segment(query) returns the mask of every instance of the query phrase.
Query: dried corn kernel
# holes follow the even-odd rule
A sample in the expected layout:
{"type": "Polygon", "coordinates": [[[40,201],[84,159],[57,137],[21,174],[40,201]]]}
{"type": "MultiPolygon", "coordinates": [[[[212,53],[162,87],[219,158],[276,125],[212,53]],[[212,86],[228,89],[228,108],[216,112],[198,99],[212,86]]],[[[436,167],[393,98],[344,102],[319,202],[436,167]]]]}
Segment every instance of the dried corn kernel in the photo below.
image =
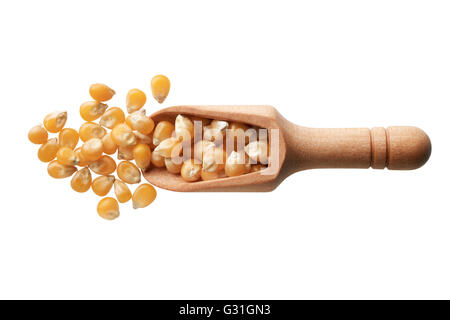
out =
{"type": "Polygon", "coordinates": [[[203,171],[212,172],[217,172],[224,169],[225,164],[227,156],[225,151],[221,148],[220,147],[217,147],[210,149],[203,155],[203,159],[202,163],[203,171]]]}
{"type": "Polygon", "coordinates": [[[229,125],[226,132],[226,137],[227,141],[233,141],[234,145],[234,150],[242,149],[243,147],[249,143],[250,139],[248,131],[246,131],[250,128],[246,124],[237,122],[233,122],[229,124],[229,125]],[[239,147],[238,149],[238,145],[239,143],[239,147]]]}
{"type": "Polygon", "coordinates": [[[79,136],[77,131],[75,129],[69,128],[65,128],[60,131],[59,136],[59,143],[60,147],[69,147],[70,149],[74,149],[77,145],[79,140],[79,136]]]}
{"type": "Polygon", "coordinates": [[[151,81],[151,88],[153,97],[160,103],[162,103],[166,98],[169,92],[170,88],[170,82],[168,78],[166,76],[162,75],[158,75],[154,77],[153,77],[151,81]]]}
{"type": "Polygon", "coordinates": [[[261,164],[252,164],[250,168],[250,169],[249,173],[258,172],[266,168],[267,168],[267,167],[261,164]]]}
{"type": "Polygon", "coordinates": [[[72,166],[78,165],[79,161],[79,160],[76,156],[75,151],[68,147],[60,147],[57,152],[56,158],[57,157],[58,162],[63,165],[72,166]]]}
{"type": "Polygon", "coordinates": [[[82,193],[88,191],[91,185],[92,181],[92,177],[89,169],[87,168],[83,168],[75,173],[71,180],[71,186],[74,191],[82,193]]]}
{"type": "Polygon", "coordinates": [[[89,89],[89,92],[91,96],[95,101],[102,102],[110,100],[114,95],[115,91],[103,84],[97,83],[96,84],[92,84],[89,89]]]}
{"type": "Polygon", "coordinates": [[[196,142],[194,146],[194,158],[200,161],[203,161],[203,157],[206,152],[210,149],[215,148],[216,145],[213,142],[205,140],[201,140],[201,141],[196,142]]]}
{"type": "Polygon", "coordinates": [[[202,170],[201,173],[201,179],[205,181],[219,179],[217,178],[221,178],[221,176],[220,172],[207,172],[202,170]]]}
{"type": "Polygon", "coordinates": [[[132,196],[131,192],[127,185],[123,182],[119,180],[115,180],[114,185],[114,192],[118,201],[121,203],[124,203],[130,200],[132,196]]]}
{"type": "Polygon", "coordinates": [[[266,164],[268,163],[268,146],[266,142],[264,141],[253,141],[244,147],[246,153],[253,161],[257,161],[261,163],[266,164]]]}
{"type": "Polygon", "coordinates": [[[150,134],[153,130],[155,125],[154,124],[153,120],[147,116],[145,110],[141,109],[129,115],[126,120],[127,125],[132,129],[137,131],[145,135],[146,135],[150,134]]]}
{"type": "Polygon", "coordinates": [[[86,121],[93,121],[97,119],[104,114],[105,111],[108,106],[106,104],[96,101],[89,101],[82,104],[81,104],[79,112],[80,112],[80,116],[86,121]]]}
{"type": "Polygon", "coordinates": [[[172,155],[172,151],[173,149],[177,149],[181,144],[175,137],[171,137],[162,141],[159,145],[155,148],[154,153],[156,153],[163,157],[171,157],[172,155]]]}
{"type": "Polygon", "coordinates": [[[105,196],[109,192],[112,187],[115,180],[114,176],[108,175],[110,176],[103,176],[103,175],[96,178],[92,181],[91,187],[94,193],[99,196],[105,196]]]}
{"type": "Polygon", "coordinates": [[[219,142],[217,141],[222,142],[227,128],[228,128],[228,122],[219,120],[213,120],[208,126],[204,127],[203,132],[203,136],[205,140],[219,142]]]}
{"type": "Polygon", "coordinates": [[[77,168],[73,166],[69,166],[63,165],[59,163],[55,160],[54,160],[50,162],[49,163],[47,169],[48,173],[51,177],[59,179],[60,178],[65,178],[70,176],[75,172],[77,171],[77,168]]]}
{"type": "Polygon", "coordinates": [[[121,161],[117,167],[117,174],[120,179],[125,182],[131,184],[139,183],[141,180],[141,174],[138,168],[132,163],[128,161],[121,161]]]}
{"type": "Polygon", "coordinates": [[[127,146],[131,146],[136,144],[136,137],[129,126],[124,123],[119,123],[121,124],[116,125],[111,132],[111,137],[113,141],[116,145],[124,147],[127,146]]]}
{"type": "Polygon", "coordinates": [[[183,163],[181,170],[181,175],[184,180],[189,182],[193,182],[199,180],[201,177],[202,166],[199,164],[194,163],[194,160],[190,159],[183,163]]]}
{"type": "Polygon", "coordinates": [[[133,131],[137,139],[137,144],[141,143],[149,145],[149,147],[154,149],[155,146],[153,144],[153,139],[151,134],[149,135],[145,135],[137,131],[133,131]]]}
{"type": "Polygon", "coordinates": [[[97,212],[99,216],[107,220],[113,220],[119,217],[120,216],[119,205],[117,201],[113,198],[109,197],[107,197],[100,200],[97,206],[97,212]]]}
{"type": "Polygon", "coordinates": [[[93,138],[97,138],[100,139],[106,134],[106,130],[103,127],[96,123],[92,122],[87,122],[83,124],[82,124],[79,129],[79,136],[82,141],[85,142],[93,138]]]}
{"type": "Polygon", "coordinates": [[[184,116],[180,115],[178,115],[175,120],[175,134],[176,138],[180,141],[191,141],[194,137],[194,125],[192,121],[188,118],[184,116]]]}
{"type": "Polygon", "coordinates": [[[152,152],[151,163],[156,167],[160,168],[165,167],[165,158],[161,156],[155,152],[152,152]]]}
{"type": "Polygon", "coordinates": [[[51,138],[45,143],[41,145],[38,151],[38,158],[43,162],[48,162],[53,160],[56,156],[59,146],[58,142],[56,138],[51,138]]]}
{"type": "Polygon", "coordinates": [[[47,131],[52,133],[56,133],[60,131],[64,126],[66,122],[67,118],[67,112],[65,111],[61,112],[57,111],[49,114],[44,118],[43,124],[47,131]]]}
{"type": "Polygon", "coordinates": [[[144,92],[138,89],[131,89],[127,94],[126,101],[126,105],[128,113],[132,113],[140,109],[145,105],[146,101],[146,96],[144,92]]]}
{"type": "Polygon", "coordinates": [[[132,160],[134,159],[134,155],[133,152],[134,146],[127,146],[125,147],[118,147],[117,156],[118,160],[132,160]]]}
{"type": "Polygon", "coordinates": [[[101,175],[108,175],[113,173],[116,169],[116,164],[114,160],[110,156],[104,155],[97,160],[89,163],[89,168],[95,173],[101,175]]]}
{"type": "Polygon", "coordinates": [[[47,142],[48,137],[48,133],[45,128],[41,125],[37,125],[33,127],[32,127],[28,133],[28,138],[30,141],[31,142],[35,144],[43,144],[47,142]]]}
{"type": "Polygon", "coordinates": [[[100,119],[99,124],[107,128],[112,129],[118,124],[123,123],[125,120],[125,115],[121,108],[116,107],[112,107],[105,111],[105,112],[100,119]]]}
{"type": "Polygon", "coordinates": [[[160,121],[156,126],[154,130],[153,137],[153,143],[156,147],[157,146],[159,145],[161,141],[165,140],[171,137],[175,129],[174,125],[171,123],[167,121],[160,121]]]}
{"type": "Polygon", "coordinates": [[[237,176],[247,173],[250,169],[244,152],[238,152],[232,151],[228,157],[226,161],[225,168],[225,174],[230,177],[237,176]]]}
{"type": "Polygon", "coordinates": [[[138,186],[134,192],[132,197],[133,207],[135,209],[139,208],[143,208],[147,206],[152,203],[155,199],[157,195],[157,193],[154,187],[149,184],[143,184],[139,186],[138,186]]]}
{"type": "Polygon", "coordinates": [[[145,144],[137,144],[133,149],[133,154],[136,165],[141,169],[144,170],[148,168],[151,162],[151,156],[152,154],[149,146],[145,144]]]}
{"type": "Polygon", "coordinates": [[[84,143],[81,148],[81,151],[86,160],[90,161],[94,161],[98,160],[102,156],[103,150],[103,144],[101,140],[97,138],[93,138],[84,143]]]}
{"type": "Polygon", "coordinates": [[[83,167],[88,165],[89,163],[89,162],[85,157],[81,151],[81,147],[78,148],[74,150],[75,155],[78,160],[78,166],[79,166],[83,167]]]}
{"type": "Polygon", "coordinates": [[[103,152],[107,154],[114,154],[116,151],[118,147],[113,141],[111,137],[111,133],[108,133],[102,137],[103,148],[103,152]]]}
{"type": "Polygon", "coordinates": [[[180,173],[182,166],[183,163],[182,163],[181,159],[177,159],[179,160],[176,162],[171,158],[164,158],[165,166],[168,172],[175,174],[176,174],[180,173]]]}

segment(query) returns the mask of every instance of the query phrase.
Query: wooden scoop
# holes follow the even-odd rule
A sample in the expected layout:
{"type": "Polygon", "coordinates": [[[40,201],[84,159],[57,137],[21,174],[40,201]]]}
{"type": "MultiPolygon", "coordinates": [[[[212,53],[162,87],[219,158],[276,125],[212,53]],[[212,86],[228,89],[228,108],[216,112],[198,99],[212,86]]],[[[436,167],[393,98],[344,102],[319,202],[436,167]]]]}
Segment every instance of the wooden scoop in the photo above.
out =
{"type": "Polygon", "coordinates": [[[400,170],[410,170],[418,168],[425,164],[431,153],[431,142],[426,133],[419,128],[407,126],[398,126],[385,128],[377,127],[371,130],[366,128],[337,128],[325,129],[302,127],[288,121],[274,108],[270,106],[175,106],[160,110],[151,116],[155,123],[164,120],[173,122],[178,114],[205,118],[240,122],[268,129],[269,133],[269,142],[272,144],[270,130],[279,128],[278,147],[278,165],[272,167],[268,175],[263,171],[246,174],[235,177],[227,177],[209,181],[185,182],[180,175],[171,174],[164,168],[152,168],[144,173],[144,177],[153,185],[169,190],[190,192],[195,191],[272,191],[287,177],[293,173],[302,170],[318,168],[366,168],[400,170]]]}

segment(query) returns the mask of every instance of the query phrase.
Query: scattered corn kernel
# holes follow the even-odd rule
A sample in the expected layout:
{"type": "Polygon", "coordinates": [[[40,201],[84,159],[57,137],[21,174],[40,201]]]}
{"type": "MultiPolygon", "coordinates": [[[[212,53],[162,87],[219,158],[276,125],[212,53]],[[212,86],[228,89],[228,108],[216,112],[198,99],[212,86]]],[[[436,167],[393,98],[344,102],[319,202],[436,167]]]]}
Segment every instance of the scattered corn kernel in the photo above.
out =
{"type": "Polygon", "coordinates": [[[136,165],[142,170],[144,170],[148,168],[151,162],[151,159],[152,153],[149,146],[145,144],[137,144],[133,149],[133,154],[136,165]]]}
{"type": "Polygon", "coordinates": [[[180,115],[178,115],[175,120],[175,132],[176,138],[180,141],[191,141],[194,137],[194,125],[192,121],[188,118],[184,116],[180,115]]]}
{"type": "Polygon", "coordinates": [[[154,77],[153,77],[151,81],[151,88],[153,97],[160,103],[162,103],[166,98],[169,92],[170,88],[170,82],[168,78],[166,76],[162,75],[158,75],[154,77]]]}
{"type": "Polygon", "coordinates": [[[94,161],[98,160],[102,156],[103,150],[103,145],[102,140],[101,140],[97,138],[94,138],[87,141],[82,145],[81,150],[82,153],[86,160],[90,161],[94,161]]]}
{"type": "Polygon", "coordinates": [[[107,220],[113,220],[119,217],[120,216],[119,205],[117,201],[113,198],[109,197],[107,197],[100,200],[97,206],[97,211],[99,216],[107,220]]]}
{"type": "Polygon", "coordinates": [[[114,143],[119,146],[131,146],[136,144],[136,137],[132,131],[132,130],[128,125],[124,123],[120,123],[113,128],[111,132],[111,137],[114,143]]]}
{"type": "Polygon", "coordinates": [[[110,156],[104,155],[98,159],[98,160],[90,162],[88,166],[95,173],[101,175],[108,175],[113,173],[116,169],[116,164],[114,160],[110,156]]]}
{"type": "Polygon", "coordinates": [[[160,168],[165,167],[165,158],[158,154],[159,153],[153,152],[152,151],[151,159],[151,163],[156,167],[160,168]]]}
{"type": "Polygon", "coordinates": [[[194,163],[194,160],[190,159],[183,163],[181,170],[181,175],[184,180],[189,182],[193,182],[199,180],[201,177],[202,165],[194,163]]]}
{"type": "Polygon", "coordinates": [[[56,156],[59,146],[58,142],[56,138],[50,138],[46,143],[42,144],[38,150],[38,158],[43,162],[49,162],[53,160],[56,156]]]}
{"type": "Polygon", "coordinates": [[[147,116],[145,110],[141,109],[129,115],[126,120],[127,125],[132,129],[137,131],[145,135],[146,135],[150,134],[153,130],[155,125],[154,124],[153,120],[147,116]]]}
{"type": "Polygon", "coordinates": [[[75,153],[71,148],[67,147],[60,147],[57,152],[56,158],[57,157],[58,162],[63,165],[72,166],[78,165],[79,161],[75,153]]]}
{"type": "Polygon", "coordinates": [[[109,107],[105,104],[97,101],[88,101],[81,104],[79,112],[80,112],[80,116],[86,121],[93,121],[97,119],[104,114],[107,107],[109,107]]]}
{"type": "Polygon", "coordinates": [[[149,184],[143,184],[139,186],[138,186],[134,192],[132,197],[133,207],[134,209],[143,208],[147,206],[152,203],[155,199],[157,195],[157,193],[154,187],[149,184]]]}
{"type": "Polygon", "coordinates": [[[97,138],[101,139],[106,133],[106,131],[103,127],[96,123],[92,122],[86,122],[80,126],[79,131],[79,136],[82,141],[85,142],[93,138],[97,138]]]}
{"type": "Polygon", "coordinates": [[[89,89],[89,92],[91,96],[95,101],[102,102],[110,100],[114,95],[115,91],[110,88],[106,85],[105,84],[95,83],[97,84],[92,84],[89,89]]]}
{"type": "Polygon", "coordinates": [[[138,168],[132,163],[128,161],[121,161],[117,167],[117,174],[120,179],[125,182],[131,184],[139,183],[141,180],[141,173],[138,168]]]}
{"type": "Polygon", "coordinates": [[[103,175],[96,178],[92,181],[91,187],[94,193],[99,196],[104,196],[109,193],[109,192],[112,187],[115,180],[114,176],[110,175],[106,176],[104,176],[103,175]]]}
{"type": "Polygon", "coordinates": [[[133,131],[137,139],[137,144],[142,143],[149,145],[149,147],[154,149],[153,140],[152,135],[145,135],[137,131],[133,131]]]}
{"type": "Polygon", "coordinates": [[[59,133],[59,143],[60,147],[69,147],[70,149],[74,149],[77,145],[79,140],[79,136],[78,132],[74,129],[70,128],[63,128],[59,133]]]}
{"type": "Polygon", "coordinates": [[[264,164],[267,164],[268,160],[268,144],[264,141],[253,141],[244,147],[246,153],[253,161],[257,161],[264,164]]]}
{"type": "Polygon", "coordinates": [[[134,155],[133,152],[134,146],[127,146],[125,147],[118,147],[117,156],[118,160],[132,160],[134,159],[134,155]]]}
{"type": "Polygon", "coordinates": [[[237,176],[244,174],[248,172],[250,168],[247,164],[248,163],[246,160],[245,153],[232,151],[228,157],[226,161],[225,168],[225,174],[230,177],[237,176]]]}
{"type": "Polygon", "coordinates": [[[131,89],[127,94],[126,101],[126,105],[128,113],[132,113],[140,109],[145,105],[146,101],[146,96],[144,92],[138,89],[131,89]]]}
{"type": "Polygon", "coordinates": [[[165,140],[171,137],[175,129],[175,126],[171,123],[167,121],[160,121],[156,126],[154,130],[153,137],[153,143],[156,147],[157,146],[159,145],[161,141],[165,140]]]}
{"type": "Polygon", "coordinates": [[[115,153],[118,147],[113,141],[111,137],[111,133],[107,133],[101,138],[103,145],[103,152],[110,155],[115,153]]]}
{"type": "Polygon", "coordinates": [[[114,185],[114,192],[118,201],[121,203],[124,203],[130,200],[132,196],[131,192],[127,185],[123,182],[119,180],[115,180],[114,185]]]}
{"type": "Polygon", "coordinates": [[[45,128],[41,125],[36,125],[29,130],[28,134],[28,138],[32,143],[37,144],[43,144],[47,142],[48,138],[48,133],[45,128]]]}
{"type": "Polygon", "coordinates": [[[75,155],[78,160],[78,166],[83,167],[88,165],[89,163],[89,162],[85,157],[81,151],[81,147],[78,148],[74,150],[75,155]]]}
{"type": "Polygon", "coordinates": [[[166,166],[167,171],[171,173],[176,174],[180,173],[182,166],[183,163],[182,163],[181,159],[177,159],[177,161],[175,161],[171,158],[164,158],[165,168],[166,166]]]}
{"type": "Polygon", "coordinates": [[[89,168],[85,167],[74,174],[71,180],[71,186],[74,191],[82,193],[88,191],[91,185],[92,181],[92,177],[89,168]]]}
{"type": "Polygon", "coordinates": [[[73,166],[69,166],[60,164],[60,163],[55,160],[49,162],[47,169],[48,173],[51,177],[59,179],[61,178],[65,178],[70,176],[77,171],[77,168],[73,166]]]}
{"type": "Polygon", "coordinates": [[[66,122],[67,118],[67,112],[65,111],[62,112],[58,111],[57,112],[53,112],[47,115],[44,119],[43,124],[47,131],[52,133],[56,133],[60,131],[64,126],[66,122]]]}
{"type": "Polygon", "coordinates": [[[99,124],[107,128],[112,129],[118,124],[123,123],[125,120],[125,115],[121,108],[116,107],[112,107],[105,111],[105,112],[100,119],[99,124]]]}

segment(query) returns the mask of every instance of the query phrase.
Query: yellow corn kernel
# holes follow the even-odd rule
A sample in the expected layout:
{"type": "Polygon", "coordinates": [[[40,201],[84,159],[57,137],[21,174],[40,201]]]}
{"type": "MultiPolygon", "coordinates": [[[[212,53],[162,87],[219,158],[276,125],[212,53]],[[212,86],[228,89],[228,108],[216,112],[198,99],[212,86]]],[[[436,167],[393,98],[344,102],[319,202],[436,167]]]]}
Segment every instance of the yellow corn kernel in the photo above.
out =
{"type": "Polygon", "coordinates": [[[203,136],[205,140],[218,142],[216,141],[222,141],[228,127],[228,122],[219,120],[213,120],[209,125],[203,128],[203,136]]]}
{"type": "Polygon", "coordinates": [[[180,141],[191,141],[194,137],[194,125],[192,121],[188,118],[184,116],[180,115],[178,115],[175,120],[175,134],[176,138],[180,141]]]}
{"type": "Polygon", "coordinates": [[[205,140],[201,140],[201,141],[196,142],[194,146],[194,158],[200,161],[204,160],[203,159],[204,154],[210,149],[215,148],[216,145],[213,142],[205,140]]]}
{"type": "Polygon", "coordinates": [[[247,173],[249,171],[250,167],[244,152],[238,152],[232,151],[228,157],[226,161],[225,168],[225,174],[230,177],[237,176],[247,173]]]}
{"type": "Polygon", "coordinates": [[[151,88],[153,97],[160,103],[162,103],[166,98],[169,92],[170,88],[170,82],[168,78],[166,76],[162,75],[158,75],[154,77],[153,77],[151,81],[151,88]]]}
{"type": "Polygon", "coordinates": [[[65,111],[61,112],[57,111],[49,114],[44,118],[43,124],[47,131],[52,133],[56,133],[60,131],[64,126],[66,122],[67,118],[67,112],[65,111]]]}
{"type": "Polygon", "coordinates": [[[77,131],[75,129],[69,128],[63,128],[59,133],[59,143],[60,147],[69,147],[70,149],[74,149],[77,145],[79,140],[79,136],[77,131]]]}
{"type": "Polygon", "coordinates": [[[127,185],[123,182],[119,180],[115,180],[114,185],[114,192],[118,201],[121,203],[124,203],[130,200],[132,196],[131,192],[127,185]]]}
{"type": "Polygon", "coordinates": [[[108,106],[106,104],[96,101],[88,101],[81,104],[79,112],[80,112],[80,116],[86,121],[93,121],[97,119],[104,114],[108,106]]]}
{"type": "Polygon", "coordinates": [[[249,173],[258,172],[265,169],[266,167],[267,169],[267,167],[261,164],[252,164],[250,168],[250,169],[249,173]]]}
{"type": "Polygon", "coordinates": [[[113,198],[109,197],[107,197],[100,200],[97,206],[97,212],[99,216],[107,220],[113,220],[119,217],[120,215],[119,205],[117,201],[113,198]]]}
{"type": "Polygon", "coordinates": [[[137,131],[133,131],[137,139],[137,144],[139,144],[141,143],[149,145],[150,149],[154,149],[153,140],[151,133],[150,135],[145,135],[137,131]]]}
{"type": "Polygon", "coordinates": [[[172,151],[173,149],[177,149],[181,144],[175,137],[171,137],[162,141],[159,145],[155,148],[154,153],[156,153],[163,157],[171,157],[172,155],[172,151]]]}
{"type": "Polygon", "coordinates": [[[114,95],[115,91],[103,84],[97,83],[96,84],[92,84],[89,89],[89,92],[91,96],[95,101],[102,102],[110,100],[114,95]]]}
{"type": "Polygon", "coordinates": [[[174,125],[168,121],[160,121],[156,126],[154,130],[153,137],[153,143],[156,147],[157,146],[159,145],[161,141],[165,140],[171,137],[175,129],[174,125]]]}
{"type": "Polygon", "coordinates": [[[117,159],[120,160],[132,160],[134,159],[133,150],[134,146],[127,146],[125,147],[118,147],[117,155],[117,159]]]}
{"type": "Polygon", "coordinates": [[[103,152],[107,154],[114,154],[116,151],[118,147],[113,141],[111,137],[111,133],[108,133],[104,135],[101,140],[102,140],[103,146],[103,152]]]}
{"type": "Polygon", "coordinates": [[[89,162],[85,157],[81,151],[81,147],[78,148],[74,150],[75,155],[78,160],[78,166],[83,167],[88,165],[89,163],[89,162]]]}
{"type": "Polygon", "coordinates": [[[113,173],[116,169],[116,164],[114,160],[110,156],[104,155],[98,159],[98,160],[90,162],[88,166],[95,173],[101,175],[108,175],[113,173]]]}
{"type": "Polygon", "coordinates": [[[181,175],[184,180],[189,182],[193,182],[199,180],[201,177],[202,165],[194,163],[194,160],[190,159],[186,161],[182,164],[181,171],[181,175]]]}
{"type": "Polygon", "coordinates": [[[58,142],[56,138],[51,138],[45,143],[41,145],[38,151],[38,158],[43,162],[48,162],[53,160],[56,156],[59,146],[58,142]]]}
{"type": "Polygon", "coordinates": [[[81,148],[81,151],[83,155],[87,161],[94,161],[98,160],[102,156],[103,150],[103,145],[101,140],[97,138],[93,138],[84,143],[81,148]]]}
{"type": "Polygon", "coordinates": [[[171,173],[176,174],[180,173],[182,166],[183,163],[182,163],[181,159],[178,159],[178,162],[175,163],[172,159],[173,158],[164,158],[164,160],[165,166],[167,171],[171,173]]]}
{"type": "Polygon", "coordinates": [[[85,142],[93,138],[97,138],[101,139],[106,133],[106,131],[103,127],[96,123],[92,122],[86,122],[80,126],[79,131],[79,136],[82,141],[85,142]]]}
{"type": "Polygon", "coordinates": [[[121,161],[117,167],[117,174],[120,179],[125,182],[131,184],[139,183],[141,180],[141,173],[138,168],[132,163],[128,161],[121,161]]]}
{"type": "Polygon", "coordinates": [[[32,143],[37,144],[43,144],[47,142],[48,138],[48,133],[45,128],[41,125],[36,125],[29,130],[28,134],[28,138],[32,143]]]}
{"type": "Polygon", "coordinates": [[[136,144],[136,137],[132,131],[132,130],[128,125],[124,123],[120,123],[113,128],[111,132],[111,137],[113,141],[116,145],[120,147],[131,146],[136,144]]]}
{"type": "Polygon", "coordinates": [[[165,158],[161,156],[155,152],[152,152],[151,163],[156,167],[160,168],[165,167],[165,158]]]}
{"type": "Polygon", "coordinates": [[[60,178],[65,178],[70,176],[75,172],[77,171],[77,168],[73,166],[69,166],[63,165],[56,161],[57,160],[52,160],[54,161],[49,162],[47,169],[48,173],[51,177],[59,179],[60,178]]]}
{"type": "Polygon", "coordinates": [[[74,191],[82,193],[88,191],[91,185],[92,181],[92,177],[89,168],[85,167],[75,173],[71,180],[71,186],[74,191]]]}
{"type": "Polygon", "coordinates": [[[253,141],[244,147],[246,153],[252,160],[257,161],[263,164],[267,164],[268,162],[268,144],[264,141],[253,141]]]}
{"type": "Polygon", "coordinates": [[[234,143],[234,150],[237,150],[238,144],[239,143],[243,147],[249,143],[249,137],[250,136],[246,135],[246,131],[250,128],[246,124],[237,122],[234,122],[230,123],[227,129],[226,136],[227,140],[234,143]]]}
{"type": "Polygon", "coordinates": [[[155,125],[154,124],[153,120],[147,116],[145,110],[141,109],[129,115],[126,120],[127,125],[132,129],[137,131],[145,135],[146,135],[150,134],[153,130],[155,125]]]}
{"type": "Polygon", "coordinates": [[[121,108],[116,107],[112,107],[105,111],[105,112],[100,119],[99,124],[107,128],[112,129],[118,124],[123,123],[125,120],[125,115],[121,108]]]}
{"type": "Polygon", "coordinates": [[[57,157],[58,162],[63,165],[72,166],[78,165],[79,161],[79,160],[76,156],[75,151],[68,147],[60,147],[57,152],[56,158],[57,157]]]}
{"type": "Polygon", "coordinates": [[[127,94],[126,101],[126,105],[128,113],[132,113],[140,109],[145,105],[146,101],[146,96],[144,92],[138,89],[131,89],[127,94]]]}
{"type": "Polygon", "coordinates": [[[225,165],[227,156],[225,151],[221,148],[220,147],[216,147],[211,149],[210,149],[203,155],[202,168],[203,171],[212,172],[217,172],[223,170],[225,165]]]}
{"type": "Polygon", "coordinates": [[[149,184],[142,184],[136,188],[134,192],[132,197],[133,207],[134,209],[143,208],[147,206],[152,203],[155,199],[157,195],[157,193],[154,187],[149,184]]]}
{"type": "Polygon", "coordinates": [[[201,173],[201,179],[205,181],[219,179],[217,178],[221,178],[221,175],[219,171],[217,172],[207,172],[202,170],[201,173]]]}
{"type": "Polygon", "coordinates": [[[151,162],[152,153],[149,146],[145,144],[137,144],[133,149],[133,154],[136,165],[141,169],[144,170],[148,168],[151,162]]]}
{"type": "Polygon", "coordinates": [[[112,187],[115,180],[115,177],[111,175],[105,176],[104,177],[103,175],[96,178],[92,181],[91,187],[94,193],[99,196],[105,196],[109,192],[112,187]]]}

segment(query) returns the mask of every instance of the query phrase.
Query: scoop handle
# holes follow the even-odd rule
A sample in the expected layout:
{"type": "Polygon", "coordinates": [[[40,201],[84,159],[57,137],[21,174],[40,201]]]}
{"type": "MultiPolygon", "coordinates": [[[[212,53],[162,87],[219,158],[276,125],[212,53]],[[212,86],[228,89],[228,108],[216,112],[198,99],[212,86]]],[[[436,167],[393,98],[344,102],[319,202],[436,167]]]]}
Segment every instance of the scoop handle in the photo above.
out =
{"type": "Polygon", "coordinates": [[[431,142],[426,133],[417,127],[405,126],[395,126],[386,128],[376,127],[372,129],[360,128],[336,129],[338,128],[323,129],[294,126],[287,138],[288,156],[293,164],[297,169],[328,168],[367,168],[382,169],[386,167],[392,170],[410,170],[419,168],[426,163],[431,153],[431,142]]]}

